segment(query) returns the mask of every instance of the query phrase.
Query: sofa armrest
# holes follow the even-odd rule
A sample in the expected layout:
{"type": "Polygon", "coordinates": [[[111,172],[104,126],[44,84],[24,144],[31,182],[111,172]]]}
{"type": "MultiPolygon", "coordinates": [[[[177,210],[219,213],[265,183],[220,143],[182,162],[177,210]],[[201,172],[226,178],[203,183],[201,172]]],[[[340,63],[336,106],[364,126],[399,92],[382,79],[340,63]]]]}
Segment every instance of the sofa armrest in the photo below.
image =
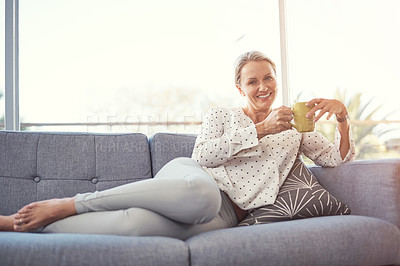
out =
{"type": "Polygon", "coordinates": [[[360,160],[349,162],[334,168],[327,168],[311,166],[310,169],[319,181],[321,185],[334,195],[334,196],[348,205],[354,215],[361,215],[379,218],[390,222],[396,225],[400,228],[400,159],[376,159],[374,160],[360,160]]]}

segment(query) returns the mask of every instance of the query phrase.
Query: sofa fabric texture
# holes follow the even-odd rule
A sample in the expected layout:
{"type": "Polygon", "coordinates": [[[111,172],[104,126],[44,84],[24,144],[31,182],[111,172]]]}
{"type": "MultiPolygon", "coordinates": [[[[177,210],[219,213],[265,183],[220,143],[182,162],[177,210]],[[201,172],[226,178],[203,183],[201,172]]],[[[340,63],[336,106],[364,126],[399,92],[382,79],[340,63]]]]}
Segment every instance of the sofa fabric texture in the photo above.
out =
{"type": "Polygon", "coordinates": [[[398,245],[400,238],[397,226],[375,218],[349,215],[350,216],[339,216],[321,217],[250,226],[240,227],[208,232],[191,238],[187,241],[190,247],[192,265],[208,265],[207,262],[212,261],[212,265],[329,265],[387,265],[393,263],[392,258],[398,256],[399,249],[398,245]],[[230,245],[226,243],[235,243],[230,245]],[[368,232],[364,231],[368,228],[368,232]]]}
{"type": "MultiPolygon", "coordinates": [[[[320,184],[338,199],[346,203],[352,211],[352,215],[318,217],[211,231],[193,236],[185,241],[166,237],[134,237],[110,235],[60,234],[0,232],[0,265],[232,265],[400,265],[400,159],[383,159],[379,160],[356,161],[334,168],[309,167],[320,184]]],[[[110,134],[0,131],[0,215],[9,215],[33,201],[70,196],[80,193],[102,190],[131,182],[152,178],[164,164],[177,157],[190,157],[196,139],[196,135],[159,133],[149,138],[141,133],[121,134],[110,134]]]]}
{"type": "Polygon", "coordinates": [[[0,213],[4,215],[14,213],[19,209],[30,202],[47,199],[73,196],[78,193],[91,192],[98,190],[102,190],[124,184],[152,177],[150,155],[147,137],[142,134],[103,135],[99,134],[67,134],[4,132],[0,132],[0,183],[2,191],[0,195],[0,200],[6,204],[0,204],[0,213]]]}
{"type": "Polygon", "coordinates": [[[0,238],[0,265],[39,265],[43,266],[66,265],[147,265],[183,266],[189,264],[189,257],[188,246],[183,242],[177,239],[162,237],[137,237],[97,235],[71,234],[56,234],[14,233],[2,232],[0,238]]]}
{"type": "Polygon", "coordinates": [[[396,225],[400,228],[400,168],[399,159],[382,159],[380,160],[364,160],[350,162],[335,168],[331,168],[311,167],[310,169],[316,177],[322,186],[338,198],[349,205],[353,215],[362,215],[379,218],[390,222],[396,225]]]}

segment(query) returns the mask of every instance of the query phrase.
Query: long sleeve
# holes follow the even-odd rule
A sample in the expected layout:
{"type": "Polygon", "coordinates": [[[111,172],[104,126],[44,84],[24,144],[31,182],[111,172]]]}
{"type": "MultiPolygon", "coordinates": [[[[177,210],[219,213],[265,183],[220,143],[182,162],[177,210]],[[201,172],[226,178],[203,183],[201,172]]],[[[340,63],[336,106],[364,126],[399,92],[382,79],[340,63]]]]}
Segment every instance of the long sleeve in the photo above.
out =
{"type": "Polygon", "coordinates": [[[304,133],[302,137],[301,145],[300,150],[317,165],[328,167],[332,167],[337,166],[343,163],[354,159],[355,153],[355,147],[354,140],[351,133],[351,130],[349,130],[350,138],[350,147],[348,152],[343,161],[340,154],[340,134],[336,128],[335,135],[335,140],[333,144],[329,141],[319,133],[317,132],[304,133]]]}
{"type": "Polygon", "coordinates": [[[217,183],[220,190],[225,192],[234,203],[242,209],[247,210],[269,204],[274,202],[279,192],[279,188],[290,171],[299,151],[302,135],[294,130],[289,130],[276,134],[266,136],[258,141],[255,125],[251,119],[246,116],[241,107],[225,108],[220,107],[211,109],[204,117],[201,131],[197,138],[193,151],[192,158],[198,162],[206,172],[212,176],[217,183]]]}
{"type": "Polygon", "coordinates": [[[201,165],[207,167],[215,167],[224,163],[230,159],[235,157],[250,156],[258,153],[250,148],[258,146],[258,141],[256,129],[254,124],[246,127],[240,127],[240,117],[220,107],[210,109],[202,123],[201,133],[198,135],[193,152],[192,157],[195,160],[201,165]]]}

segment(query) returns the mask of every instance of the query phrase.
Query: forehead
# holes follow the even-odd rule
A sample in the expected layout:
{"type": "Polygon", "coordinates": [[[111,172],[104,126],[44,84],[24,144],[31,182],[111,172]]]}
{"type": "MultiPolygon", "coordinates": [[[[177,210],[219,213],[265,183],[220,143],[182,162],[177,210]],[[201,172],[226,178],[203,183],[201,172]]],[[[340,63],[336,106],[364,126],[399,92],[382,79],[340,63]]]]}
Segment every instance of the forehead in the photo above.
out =
{"type": "Polygon", "coordinates": [[[251,78],[261,76],[263,76],[270,73],[273,73],[273,68],[271,64],[269,62],[265,61],[249,61],[242,69],[241,74],[242,78],[251,78]]]}

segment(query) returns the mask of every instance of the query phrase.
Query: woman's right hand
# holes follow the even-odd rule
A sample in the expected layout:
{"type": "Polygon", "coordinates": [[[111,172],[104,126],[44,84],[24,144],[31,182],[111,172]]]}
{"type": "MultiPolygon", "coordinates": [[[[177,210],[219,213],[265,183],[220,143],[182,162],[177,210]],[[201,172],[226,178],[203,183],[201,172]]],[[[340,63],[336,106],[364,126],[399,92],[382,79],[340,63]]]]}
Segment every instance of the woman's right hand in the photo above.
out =
{"type": "Polygon", "coordinates": [[[292,128],[292,126],[289,122],[293,119],[293,112],[290,108],[285,106],[280,107],[272,110],[266,119],[256,124],[256,128],[259,139],[267,135],[279,133],[288,130],[292,128]]]}

